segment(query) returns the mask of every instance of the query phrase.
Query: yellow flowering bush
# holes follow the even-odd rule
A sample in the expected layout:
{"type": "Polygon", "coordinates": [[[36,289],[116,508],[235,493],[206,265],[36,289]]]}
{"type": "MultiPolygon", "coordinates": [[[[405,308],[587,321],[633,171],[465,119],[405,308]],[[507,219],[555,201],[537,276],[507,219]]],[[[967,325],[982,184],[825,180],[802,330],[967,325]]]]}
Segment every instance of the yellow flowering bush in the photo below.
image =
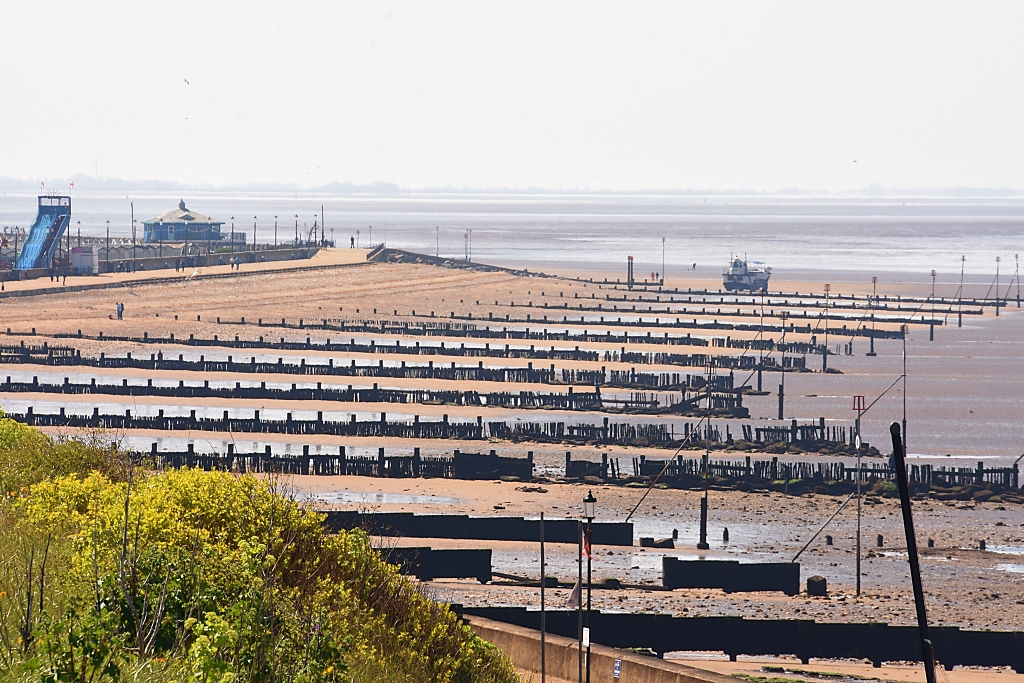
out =
{"type": "Polygon", "coordinates": [[[432,601],[380,557],[363,532],[325,533],[320,515],[275,492],[272,486],[252,477],[194,470],[145,473],[133,470],[118,453],[98,465],[97,445],[62,445],[32,430],[0,420],[0,450],[8,445],[34,462],[50,463],[46,476],[16,475],[19,491],[0,505],[0,680],[85,681],[151,680],[184,683],[233,683],[237,681],[294,681],[298,683],[373,681],[463,683],[516,681],[509,662],[499,651],[477,638],[446,606],[432,601]],[[61,455],[45,454],[52,448],[65,448],[61,455]]]}

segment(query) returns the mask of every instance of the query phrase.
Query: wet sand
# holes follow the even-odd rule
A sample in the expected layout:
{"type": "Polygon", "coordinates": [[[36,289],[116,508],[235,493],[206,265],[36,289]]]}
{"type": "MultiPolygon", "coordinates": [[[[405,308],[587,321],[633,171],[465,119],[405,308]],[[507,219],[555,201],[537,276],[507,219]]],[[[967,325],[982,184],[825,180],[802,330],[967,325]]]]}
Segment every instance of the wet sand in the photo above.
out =
{"type": "MultiPolygon", "coordinates": [[[[691,334],[705,338],[750,337],[752,332],[666,329],[652,324],[654,319],[730,320],[709,303],[705,314],[645,313],[642,327],[612,327],[543,305],[588,304],[627,293],[595,282],[619,275],[587,273],[594,282],[412,265],[366,264],[359,267],[256,274],[183,282],[131,284],[119,289],[5,299],[0,304],[0,343],[73,345],[85,354],[205,354],[207,358],[274,356],[298,363],[301,358],[419,363],[523,367],[527,359],[249,350],[48,338],[55,333],[155,336],[303,340],[346,339],[480,345],[485,341],[449,336],[378,335],[216,324],[216,320],[390,320],[437,323],[472,314],[455,322],[502,328],[504,320],[488,323],[487,317],[548,315],[556,320],[514,324],[517,329],[630,331],[629,351],[741,355],[739,348],[646,345],[641,334],[691,334]],[[116,300],[126,303],[126,320],[110,320],[116,300]],[[9,326],[15,334],[36,327],[36,336],[2,335],[9,326]]],[[[1023,449],[1024,319],[1012,301],[997,319],[990,307],[957,329],[955,316],[928,341],[928,326],[912,325],[907,344],[907,409],[909,453],[964,467],[1011,463],[1023,449]]],[[[820,539],[801,556],[803,580],[816,573],[829,579],[830,599],[761,594],[726,595],[718,591],[598,590],[594,601],[599,608],[686,613],[913,623],[914,616],[898,508],[890,498],[864,505],[864,596],[854,598],[853,541],[855,514],[851,503],[827,531],[836,541],[830,548],[820,539]],[[886,539],[881,550],[873,545],[877,533],[886,539]]],[[[996,629],[1024,629],[1024,509],[1013,505],[927,501],[914,505],[920,539],[934,538],[936,547],[923,555],[924,577],[932,623],[996,629]],[[980,539],[986,539],[989,551],[976,550],[980,539]]],[[[578,517],[580,501],[590,487],[555,482],[541,484],[547,493],[517,491],[520,483],[297,477],[288,480],[299,494],[320,496],[319,506],[470,514],[578,517]],[[437,504],[397,495],[457,499],[437,504]],[[358,505],[341,500],[340,494],[362,495],[358,505]]],[[[836,497],[711,491],[710,557],[789,560],[841,503],[836,497]],[[724,526],[730,529],[730,544],[720,542],[724,526]]],[[[626,472],[633,456],[666,457],[661,449],[492,442],[153,432],[140,431],[110,435],[140,444],[192,442],[217,450],[232,442],[244,453],[250,444],[274,443],[301,452],[301,445],[404,452],[418,445],[425,455],[450,454],[454,448],[521,456],[533,450],[542,474],[556,474],[569,450],[575,458],[598,459],[603,452],[620,459],[626,472]]],[[[831,354],[828,364],[843,374],[786,373],[786,418],[804,422],[824,416],[828,425],[852,427],[852,395],[866,395],[869,403],[902,374],[903,342],[878,339],[875,357],[866,357],[868,340],[854,337],[854,355],[831,354]]],[[[4,406],[54,403],[85,412],[100,404],[135,410],[172,403],[206,409],[377,412],[462,418],[592,421],[598,414],[419,405],[157,399],[137,397],[0,394],[4,406]]],[[[594,576],[613,577],[652,587],[660,581],[661,555],[695,556],[700,491],[653,490],[634,516],[636,536],[666,537],[679,530],[677,549],[601,548],[594,576]]],[[[254,381],[370,386],[373,379],[126,370],[8,365],[3,374],[27,373],[57,383],[70,374],[119,380],[254,381]]],[[[536,604],[536,589],[437,580],[429,587],[440,597],[467,604],[536,604]]],[[[902,383],[898,382],[863,418],[865,440],[888,453],[888,424],[903,417],[902,383]]],[[[378,379],[379,386],[482,391],[565,391],[565,387],[474,382],[378,379]]],[[[536,577],[538,548],[525,544],[490,542],[496,571],[536,577]]],[[[643,491],[594,485],[601,519],[623,520],[643,491]]],[[[732,423],[775,422],[781,373],[764,373],[766,396],[743,398],[752,418],[732,423]]],[[[927,297],[931,283],[891,274],[880,278],[879,294],[927,297]]],[[[557,368],[608,368],[700,374],[703,369],[611,362],[553,361],[557,368]]],[[[575,571],[575,548],[551,546],[549,573],[570,579],[575,571]]],[[[800,280],[773,280],[773,289],[821,293],[831,274],[811,274],[800,280]]],[[[720,279],[671,277],[667,287],[719,287],[720,279]]],[[[833,295],[869,293],[869,282],[832,282],[833,295]]],[[[472,542],[437,539],[402,539],[416,545],[472,547],[472,542]]],[[[577,343],[507,341],[511,346],[574,348],[577,343]]],[[[585,342],[579,348],[618,351],[622,345],[585,342]]],[[[807,368],[820,371],[821,355],[809,355],[807,368]]],[[[736,371],[736,384],[754,382],[754,377],[736,371]]],[[[786,341],[810,341],[810,335],[793,332],[786,341]]],[[[743,453],[720,453],[713,458],[742,459],[743,453]]],[[[646,423],[674,418],[631,416],[646,423]]],[[[563,600],[564,589],[552,589],[552,601],[563,600]]],[[[604,313],[629,320],[630,311],[604,313]]],[[[829,346],[851,341],[839,335],[829,346]]]]}

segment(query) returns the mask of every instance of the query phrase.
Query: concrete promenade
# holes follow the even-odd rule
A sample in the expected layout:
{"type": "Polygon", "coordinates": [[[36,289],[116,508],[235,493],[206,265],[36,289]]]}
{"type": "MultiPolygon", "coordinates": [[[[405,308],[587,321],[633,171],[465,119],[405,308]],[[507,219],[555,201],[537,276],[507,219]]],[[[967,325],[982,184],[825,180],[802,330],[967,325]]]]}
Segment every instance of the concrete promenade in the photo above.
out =
{"type": "Polygon", "coordinates": [[[203,279],[273,273],[279,273],[365,264],[369,249],[324,248],[308,259],[245,263],[237,270],[233,270],[231,265],[219,265],[181,270],[165,269],[147,271],[106,273],[95,275],[69,276],[64,280],[52,281],[47,277],[24,280],[4,281],[4,289],[0,293],[0,299],[17,297],[65,293],[152,284],[180,282],[186,279],[203,279]]]}

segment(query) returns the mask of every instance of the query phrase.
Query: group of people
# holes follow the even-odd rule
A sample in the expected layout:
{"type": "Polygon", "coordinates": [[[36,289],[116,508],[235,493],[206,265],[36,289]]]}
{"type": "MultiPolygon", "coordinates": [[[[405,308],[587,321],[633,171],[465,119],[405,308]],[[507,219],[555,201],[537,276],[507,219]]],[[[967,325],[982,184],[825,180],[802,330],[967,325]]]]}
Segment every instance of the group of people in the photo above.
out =
{"type": "Polygon", "coordinates": [[[116,313],[116,320],[123,320],[124,305],[122,302],[118,302],[115,307],[116,313]]]}

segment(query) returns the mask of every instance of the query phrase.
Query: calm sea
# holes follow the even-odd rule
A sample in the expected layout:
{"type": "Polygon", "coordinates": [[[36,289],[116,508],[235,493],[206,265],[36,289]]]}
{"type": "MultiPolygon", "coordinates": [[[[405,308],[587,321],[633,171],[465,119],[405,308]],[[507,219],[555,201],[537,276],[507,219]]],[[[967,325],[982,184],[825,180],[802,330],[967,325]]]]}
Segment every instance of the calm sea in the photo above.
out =
{"type": "MultiPolygon", "coordinates": [[[[697,264],[698,272],[718,272],[733,252],[770,264],[778,279],[808,271],[840,271],[856,278],[868,273],[903,273],[925,279],[932,268],[938,270],[940,281],[958,280],[962,256],[966,256],[966,272],[979,282],[988,283],[994,274],[996,256],[1002,257],[1001,271],[1013,273],[1015,254],[1024,251],[1024,199],[809,199],[801,198],[586,195],[476,195],[406,194],[394,197],[326,196],[307,194],[213,192],[117,194],[110,192],[76,192],[73,196],[73,235],[80,225],[82,235],[104,236],[108,219],[112,237],[131,236],[131,202],[138,221],[172,210],[182,197],[190,208],[252,234],[255,221],[259,242],[273,242],[275,217],[278,241],[292,240],[296,232],[308,232],[323,210],[327,234],[343,247],[355,236],[361,245],[385,241],[391,246],[463,259],[471,247],[473,260],[545,270],[573,268],[610,272],[624,271],[627,254],[635,257],[638,275],[662,271],[663,241],[665,268],[668,276],[697,264]]],[[[0,226],[31,225],[37,207],[34,192],[0,194],[0,226]]]]}

